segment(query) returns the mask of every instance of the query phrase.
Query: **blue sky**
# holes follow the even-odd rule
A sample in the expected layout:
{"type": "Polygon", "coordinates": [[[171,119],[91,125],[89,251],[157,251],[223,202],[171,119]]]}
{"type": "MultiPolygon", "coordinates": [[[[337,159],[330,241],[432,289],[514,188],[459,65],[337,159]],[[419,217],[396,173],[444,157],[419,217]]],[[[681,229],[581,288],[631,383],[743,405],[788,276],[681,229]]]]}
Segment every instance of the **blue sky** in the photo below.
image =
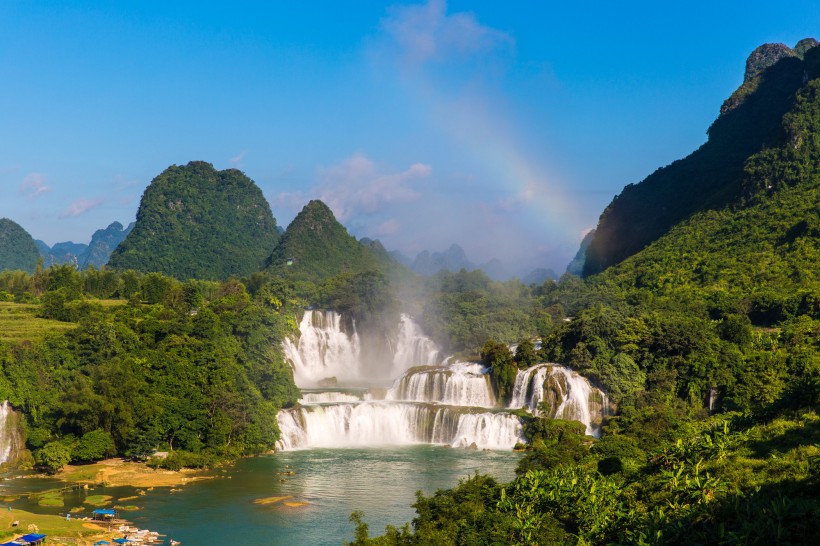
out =
{"type": "Polygon", "coordinates": [[[794,43],[820,29],[820,2],[536,2],[430,1],[426,3],[356,2],[46,2],[6,0],[0,3],[0,187],[3,191],[0,212],[49,244],[63,241],[88,242],[92,233],[116,220],[126,224],[134,219],[144,187],[169,165],[204,159],[220,169],[238,167],[261,187],[279,224],[286,225],[309,199],[322,198],[355,236],[377,238],[411,256],[423,249],[443,250],[453,242],[461,244],[477,264],[497,256],[515,273],[540,266],[563,270],[586,230],[594,226],[601,211],[623,187],[699,147],[723,100],[742,82],[745,58],[756,46],[768,42],[794,43]]]}

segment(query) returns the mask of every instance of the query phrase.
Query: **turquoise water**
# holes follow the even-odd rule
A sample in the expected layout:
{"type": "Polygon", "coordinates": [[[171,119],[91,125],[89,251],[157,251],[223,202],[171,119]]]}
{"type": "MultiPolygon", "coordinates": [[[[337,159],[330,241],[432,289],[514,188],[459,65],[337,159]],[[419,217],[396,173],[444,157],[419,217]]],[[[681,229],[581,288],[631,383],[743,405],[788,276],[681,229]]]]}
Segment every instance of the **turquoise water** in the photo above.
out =
{"type": "MultiPolygon", "coordinates": [[[[128,501],[141,507],[141,511],[124,513],[136,526],[157,531],[188,546],[197,545],[339,545],[353,539],[353,525],[347,520],[353,510],[363,510],[372,535],[381,534],[388,523],[398,526],[413,519],[412,505],[417,489],[430,495],[438,489],[451,487],[476,471],[492,475],[501,481],[511,481],[519,455],[509,452],[473,451],[435,446],[422,445],[402,448],[336,449],[320,449],[288,452],[242,460],[215,479],[193,483],[174,493],[159,488],[136,500],[128,501]],[[253,500],[273,496],[292,496],[294,501],[308,502],[306,506],[291,509],[280,505],[257,505],[253,500]]],[[[134,493],[132,488],[98,488],[91,493],[112,495],[116,498],[134,493]]],[[[55,513],[65,512],[72,499],[67,498],[67,508],[53,509],[55,513]]]]}

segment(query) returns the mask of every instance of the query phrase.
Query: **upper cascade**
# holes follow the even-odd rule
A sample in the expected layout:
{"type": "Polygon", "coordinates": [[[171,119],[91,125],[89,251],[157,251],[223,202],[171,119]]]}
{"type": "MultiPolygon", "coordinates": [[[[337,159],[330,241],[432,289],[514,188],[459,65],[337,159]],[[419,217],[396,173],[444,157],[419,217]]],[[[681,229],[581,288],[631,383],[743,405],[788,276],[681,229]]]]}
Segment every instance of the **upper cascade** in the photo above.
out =
{"type": "Polygon", "coordinates": [[[354,321],[345,321],[342,315],[334,311],[307,310],[300,323],[300,336],[296,339],[287,338],[284,342],[284,353],[293,366],[295,383],[301,388],[340,385],[352,386],[373,385],[389,385],[396,376],[413,366],[438,364],[439,351],[434,342],[422,334],[418,326],[408,316],[403,315],[398,326],[398,333],[393,352],[392,362],[371,361],[363,354],[362,343],[354,321]]]}

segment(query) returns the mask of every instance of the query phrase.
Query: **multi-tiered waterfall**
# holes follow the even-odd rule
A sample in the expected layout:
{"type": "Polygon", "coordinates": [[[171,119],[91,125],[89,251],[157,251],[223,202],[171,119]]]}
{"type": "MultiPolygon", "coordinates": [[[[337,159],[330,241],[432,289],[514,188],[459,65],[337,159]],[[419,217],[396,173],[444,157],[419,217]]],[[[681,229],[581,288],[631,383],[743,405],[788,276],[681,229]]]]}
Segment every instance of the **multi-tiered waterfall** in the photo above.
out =
{"type": "Polygon", "coordinates": [[[577,374],[561,366],[542,364],[519,372],[511,404],[506,408],[499,407],[486,369],[478,363],[442,362],[439,350],[408,316],[402,315],[396,339],[390,343],[393,359],[382,363],[366,362],[361,349],[362,344],[354,324],[346,326],[339,314],[329,311],[306,311],[300,325],[301,336],[296,340],[285,340],[284,351],[293,366],[297,385],[305,390],[298,408],[280,411],[278,420],[282,435],[277,447],[282,450],[315,447],[344,447],[430,443],[464,447],[510,449],[517,443],[524,441],[520,419],[508,410],[524,408],[539,413],[541,401],[549,404],[551,416],[582,421],[586,425],[588,434],[597,434],[606,405],[605,395],[577,374]],[[333,389],[316,389],[323,385],[334,385],[333,389]]]}

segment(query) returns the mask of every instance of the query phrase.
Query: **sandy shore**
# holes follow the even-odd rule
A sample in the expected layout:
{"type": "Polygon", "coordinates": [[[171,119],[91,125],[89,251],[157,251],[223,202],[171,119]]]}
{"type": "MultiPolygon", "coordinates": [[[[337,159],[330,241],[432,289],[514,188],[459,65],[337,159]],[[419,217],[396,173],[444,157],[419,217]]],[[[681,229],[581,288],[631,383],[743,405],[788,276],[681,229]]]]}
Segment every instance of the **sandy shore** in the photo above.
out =
{"type": "Polygon", "coordinates": [[[121,459],[109,459],[92,464],[75,466],[70,464],[54,477],[72,483],[103,484],[110,486],[130,486],[143,488],[156,487],[179,487],[198,480],[208,479],[213,476],[205,472],[187,469],[176,471],[153,469],[142,463],[128,462],[121,459]]]}

